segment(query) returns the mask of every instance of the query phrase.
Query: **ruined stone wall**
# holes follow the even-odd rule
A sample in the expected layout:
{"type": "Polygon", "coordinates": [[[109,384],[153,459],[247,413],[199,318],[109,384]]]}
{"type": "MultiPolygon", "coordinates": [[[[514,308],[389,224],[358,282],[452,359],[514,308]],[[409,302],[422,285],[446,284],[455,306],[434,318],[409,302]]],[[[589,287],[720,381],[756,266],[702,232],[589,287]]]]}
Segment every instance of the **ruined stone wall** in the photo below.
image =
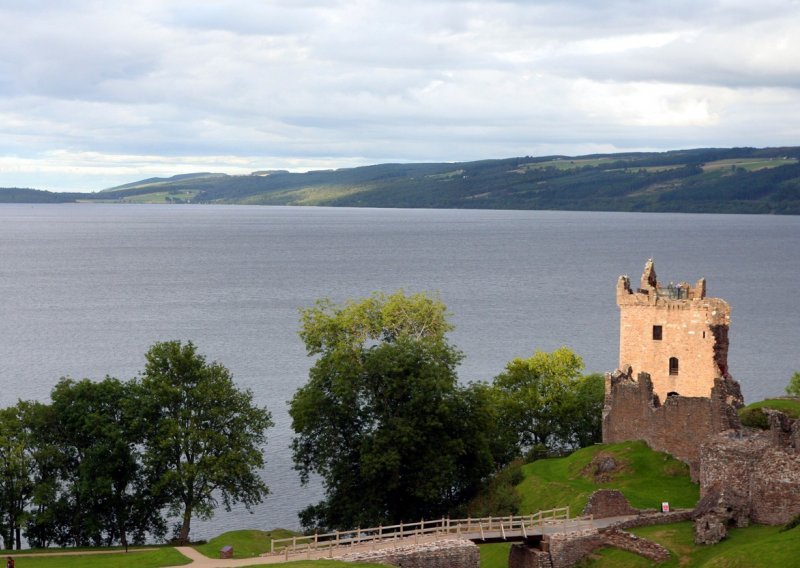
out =
{"type": "Polygon", "coordinates": [[[739,502],[731,504],[743,511],[752,522],[775,525],[784,524],[800,513],[800,453],[795,447],[792,439],[786,440],[773,430],[763,432],[746,431],[739,433],[720,434],[708,440],[702,447],[700,453],[699,476],[702,498],[712,491],[724,491],[729,498],[739,502]]]}
{"type": "Polygon", "coordinates": [[[698,480],[700,445],[715,434],[740,426],[735,407],[729,402],[742,399],[738,384],[731,379],[717,379],[709,397],[670,396],[661,404],[653,389],[652,381],[647,373],[640,373],[635,381],[630,375],[619,372],[606,376],[606,396],[603,414],[603,443],[617,443],[630,440],[643,440],[654,450],[666,452],[689,464],[693,480],[698,480]]]}
{"type": "Polygon", "coordinates": [[[479,547],[470,541],[459,539],[447,539],[430,543],[400,547],[381,550],[358,552],[342,556],[339,560],[350,562],[361,562],[382,563],[401,568],[479,568],[480,562],[479,547]]]}
{"type": "Polygon", "coordinates": [[[619,368],[624,369],[630,366],[637,372],[647,372],[651,377],[655,392],[663,402],[671,391],[689,397],[709,397],[716,377],[727,377],[728,329],[730,321],[730,308],[723,299],[705,297],[705,281],[701,279],[694,287],[684,284],[666,288],[657,281],[653,264],[651,259],[646,265],[639,290],[632,290],[628,278],[623,276],[618,280],[616,296],[620,312],[620,345],[619,368]],[[670,373],[670,358],[678,359],[677,374],[670,373]],[[654,336],[654,326],[661,328],[659,334],[654,336]]]}
{"type": "Polygon", "coordinates": [[[593,551],[606,545],[604,537],[595,529],[586,529],[588,530],[578,532],[555,534],[549,537],[548,546],[553,568],[566,568],[574,565],[593,551]]]}
{"type": "Polygon", "coordinates": [[[508,568],[554,568],[550,556],[548,552],[542,550],[531,548],[523,544],[514,544],[510,550],[508,564],[508,568]]]}

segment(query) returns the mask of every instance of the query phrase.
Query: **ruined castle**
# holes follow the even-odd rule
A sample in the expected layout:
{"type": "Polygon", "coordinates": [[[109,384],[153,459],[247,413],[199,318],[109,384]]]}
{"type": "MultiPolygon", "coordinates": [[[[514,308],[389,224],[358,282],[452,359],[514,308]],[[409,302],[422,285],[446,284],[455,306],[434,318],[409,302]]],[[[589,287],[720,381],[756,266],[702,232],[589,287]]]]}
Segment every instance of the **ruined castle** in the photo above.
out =
{"type": "MultiPolygon", "coordinates": [[[[750,521],[771,524],[784,524],[800,512],[800,420],[792,420],[778,411],[767,411],[771,429],[762,431],[742,427],[736,410],[744,403],[739,385],[729,374],[727,361],[730,308],[723,299],[706,297],[706,282],[702,278],[693,286],[686,283],[663,285],[657,278],[653,261],[648,259],[638,289],[632,290],[628,276],[621,276],[617,282],[616,297],[620,312],[620,347],[619,370],[607,374],[603,418],[603,441],[608,444],[631,440],[645,440],[652,449],[667,452],[689,464],[692,478],[700,483],[702,497],[695,528],[713,530],[715,521],[724,535],[724,523],[745,524],[750,521]],[[719,511],[731,518],[719,521],[719,511]]],[[[708,542],[720,539],[712,535],[708,542]]]]}
{"type": "Polygon", "coordinates": [[[616,297],[620,312],[620,347],[619,370],[606,376],[606,396],[603,420],[603,442],[612,443],[642,438],[654,449],[668,452],[689,464],[694,480],[698,478],[700,445],[713,434],[740,427],[736,410],[743,402],[739,384],[729,375],[727,361],[730,308],[723,299],[706,297],[706,280],[700,279],[693,287],[686,283],[664,286],[658,282],[653,261],[647,260],[639,289],[633,291],[628,276],[621,276],[617,282],[616,297]]]}

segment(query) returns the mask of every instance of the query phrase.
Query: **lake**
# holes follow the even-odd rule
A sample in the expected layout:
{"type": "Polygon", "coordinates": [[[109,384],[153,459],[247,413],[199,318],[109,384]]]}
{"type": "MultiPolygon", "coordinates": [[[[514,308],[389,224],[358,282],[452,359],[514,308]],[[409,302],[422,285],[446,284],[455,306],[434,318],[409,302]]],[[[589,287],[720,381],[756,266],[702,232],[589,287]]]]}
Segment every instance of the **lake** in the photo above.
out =
{"type": "Polygon", "coordinates": [[[63,205],[0,205],[0,403],[7,407],[21,398],[45,400],[60,376],[133,378],[144,366],[144,354],[154,341],[191,339],[207,358],[227,365],[239,386],[252,389],[258,402],[269,406],[276,424],[269,434],[265,478],[273,493],[254,513],[219,511],[211,522],[193,522],[194,539],[238,528],[298,528],[297,511],[322,496],[318,483],[301,488],[288,449],[292,433],[285,404],[305,381],[311,363],[298,336],[298,310],[325,296],[338,300],[361,297],[378,290],[434,291],[449,306],[456,329],[450,339],[467,355],[458,373],[463,381],[491,380],[510,359],[567,345],[583,357],[588,373],[614,370],[618,355],[618,310],[614,302],[617,276],[628,273],[637,284],[645,261],[652,256],[661,282],[707,278],[709,295],[725,298],[732,306],[729,364],[748,401],[781,394],[793,371],[800,370],[799,340],[800,304],[792,289],[800,280],[800,217],[722,215],[213,206],[67,204],[63,205]]]}

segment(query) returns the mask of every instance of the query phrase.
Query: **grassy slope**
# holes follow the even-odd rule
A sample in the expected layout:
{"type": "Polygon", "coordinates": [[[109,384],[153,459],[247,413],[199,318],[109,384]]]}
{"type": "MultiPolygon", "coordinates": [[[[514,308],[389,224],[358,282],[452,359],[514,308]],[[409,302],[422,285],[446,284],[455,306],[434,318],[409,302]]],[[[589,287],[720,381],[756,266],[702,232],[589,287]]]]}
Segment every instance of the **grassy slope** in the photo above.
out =
{"type": "Polygon", "coordinates": [[[540,460],[524,466],[525,479],[516,487],[522,498],[520,514],[534,513],[539,510],[569,506],[572,515],[578,515],[585,506],[591,493],[597,489],[606,488],[619,489],[636,508],[658,508],[662,501],[668,501],[673,508],[693,507],[699,498],[699,487],[690,481],[687,466],[668,455],[650,450],[644,442],[628,442],[614,445],[598,445],[580,450],[565,458],[540,460]],[[615,473],[609,483],[595,483],[591,475],[583,471],[600,452],[612,456],[618,463],[623,464],[622,471],[615,473]]]}
{"type": "Polygon", "coordinates": [[[285,529],[276,529],[268,532],[257,530],[242,530],[226,532],[212,539],[206,544],[193,546],[194,548],[204,555],[210,558],[219,558],[220,549],[227,545],[233,546],[234,552],[234,558],[251,558],[270,551],[272,539],[278,539],[290,537],[299,534],[285,529]]]}
{"type": "MultiPolygon", "coordinates": [[[[672,557],[660,566],[667,568],[675,567],[688,568],[763,568],[783,566],[796,566],[800,557],[800,529],[796,528],[786,532],[780,532],[780,527],[754,526],[744,529],[731,529],[727,539],[716,545],[710,546],[698,546],[693,543],[693,525],[689,522],[633,529],[631,532],[659,543],[670,550],[672,557]]],[[[606,549],[598,552],[595,559],[584,561],[581,566],[585,568],[635,568],[652,565],[651,563],[633,554],[614,549],[606,549]]]]}
{"type": "Polygon", "coordinates": [[[800,399],[794,398],[779,398],[777,399],[768,399],[752,403],[746,406],[745,408],[768,408],[781,411],[793,418],[800,418],[800,399]]]}

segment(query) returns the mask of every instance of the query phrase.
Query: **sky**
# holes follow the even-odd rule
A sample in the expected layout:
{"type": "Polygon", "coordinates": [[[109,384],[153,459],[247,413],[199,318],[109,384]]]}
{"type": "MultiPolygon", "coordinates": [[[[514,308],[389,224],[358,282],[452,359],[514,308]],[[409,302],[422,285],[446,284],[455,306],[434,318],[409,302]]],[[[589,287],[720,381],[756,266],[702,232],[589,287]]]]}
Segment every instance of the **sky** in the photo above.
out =
{"type": "Polygon", "coordinates": [[[493,158],[711,147],[800,145],[800,0],[719,1],[649,0],[470,1],[450,0],[219,0],[0,0],[0,187],[28,187],[58,191],[93,191],[149,177],[204,171],[241,174],[270,169],[302,171],[391,162],[463,161],[493,158]]]}

